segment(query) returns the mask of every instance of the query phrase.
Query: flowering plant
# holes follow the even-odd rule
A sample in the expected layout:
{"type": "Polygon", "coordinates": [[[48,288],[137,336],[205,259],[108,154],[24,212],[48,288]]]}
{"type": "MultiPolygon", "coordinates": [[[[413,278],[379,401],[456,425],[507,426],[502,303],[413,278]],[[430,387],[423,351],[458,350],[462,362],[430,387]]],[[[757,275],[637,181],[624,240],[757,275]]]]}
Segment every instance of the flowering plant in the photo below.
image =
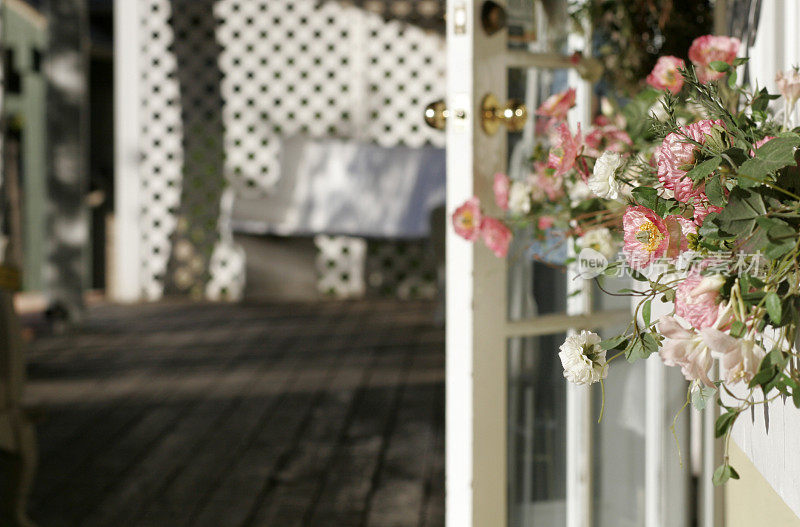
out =
{"type": "MultiPolygon", "coordinates": [[[[575,99],[569,94],[558,94],[539,108],[551,145],[548,152],[541,144],[532,157],[530,175],[523,181],[511,181],[502,174],[495,177],[495,197],[508,225],[532,225],[538,234],[575,240],[577,260],[587,257],[604,259],[595,280],[626,271],[640,286],[616,292],[636,298],[633,318],[624,333],[603,341],[591,331],[568,337],[559,354],[567,380],[580,384],[603,383],[610,362],[624,355],[631,363],[657,353],[666,365],[679,367],[690,384],[686,400],[700,409],[722,391],[728,404],[718,397],[722,412],[716,422],[716,436],[726,438],[726,457],[713,476],[716,484],[739,476],[728,463],[727,446],[733,424],[746,409],[784,395],[800,409],[800,355],[795,347],[800,323],[800,233],[800,128],[790,128],[788,118],[800,96],[800,73],[780,74],[777,80],[783,99],[782,117],[770,102],[782,96],[737,84],[737,68],[747,61],[737,57],[739,40],[708,35],[695,40],[689,51],[690,66],[675,57],[661,57],[647,80],[649,87],[623,107],[598,117],[585,136],[578,126],[574,133],[565,122],[564,106],[575,99]],[[671,313],[657,318],[651,316],[654,301],[675,306],[671,313]],[[621,243],[621,255],[613,260],[621,243]]],[[[486,242],[498,256],[506,255],[511,229],[487,224],[486,242]]],[[[489,220],[474,197],[468,203],[481,224],[489,220]]],[[[459,209],[453,219],[458,229],[465,213],[459,209]]]]}

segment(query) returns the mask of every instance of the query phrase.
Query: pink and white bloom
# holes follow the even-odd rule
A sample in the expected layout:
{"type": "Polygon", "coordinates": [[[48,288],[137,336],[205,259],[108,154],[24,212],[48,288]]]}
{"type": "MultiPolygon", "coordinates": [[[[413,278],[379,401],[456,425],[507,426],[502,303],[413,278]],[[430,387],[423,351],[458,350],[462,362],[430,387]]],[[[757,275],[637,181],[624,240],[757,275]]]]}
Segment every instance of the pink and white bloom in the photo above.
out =
{"type": "Polygon", "coordinates": [[[570,109],[575,106],[576,100],[576,91],[573,87],[562,92],[551,96],[544,101],[535,114],[552,118],[561,121],[565,120],[570,109]]]}
{"type": "Polygon", "coordinates": [[[664,255],[669,246],[669,233],[666,225],[662,219],[652,210],[642,206],[630,206],[623,215],[624,243],[624,250],[630,266],[635,269],[642,269],[648,267],[655,259],[664,255]]]}
{"type": "Polygon", "coordinates": [[[495,218],[489,217],[484,217],[481,223],[480,230],[481,237],[488,248],[498,257],[505,257],[508,251],[512,235],[510,229],[501,221],[495,218]]]}
{"type": "Polygon", "coordinates": [[[495,200],[498,207],[505,211],[507,211],[509,207],[509,195],[511,184],[509,177],[501,172],[494,175],[493,188],[495,200]]]}
{"type": "Polygon", "coordinates": [[[674,94],[680,92],[684,82],[679,70],[686,67],[683,60],[677,57],[671,56],[661,56],[658,60],[652,72],[647,76],[646,81],[649,85],[659,90],[667,90],[674,94]]]}
{"type": "Polygon", "coordinates": [[[548,168],[555,170],[555,177],[561,177],[575,166],[575,162],[582,146],[582,141],[580,123],[575,137],[572,135],[566,123],[562,123],[557,127],[555,141],[555,146],[551,148],[548,157],[548,168]]]}
{"type": "Polygon", "coordinates": [[[674,192],[675,199],[687,203],[697,196],[705,195],[702,185],[695,188],[693,180],[686,176],[688,167],[696,163],[697,145],[686,138],[690,138],[700,144],[704,144],[707,140],[715,126],[723,126],[722,121],[702,120],[680,128],[680,133],[673,132],[667,135],[658,151],[657,157],[658,177],[665,188],[674,192]]]}
{"type": "Polygon", "coordinates": [[[706,35],[695,39],[689,49],[688,55],[690,59],[696,67],[698,79],[701,83],[720,79],[724,76],[724,72],[717,72],[710,68],[710,63],[717,61],[721,61],[730,64],[735,60],[741,43],[739,39],[733,37],[706,35]]]}
{"type": "Polygon", "coordinates": [[[703,276],[695,271],[677,286],[675,300],[675,314],[686,320],[693,328],[700,329],[713,326],[717,321],[723,309],[721,302],[720,290],[725,281],[721,275],[703,276]]]}
{"type": "Polygon", "coordinates": [[[787,100],[787,109],[788,107],[790,112],[800,97],[800,71],[796,70],[792,70],[785,72],[779,72],[776,76],[776,84],[783,97],[787,100]]]}
{"type": "Polygon", "coordinates": [[[749,382],[758,371],[760,364],[766,353],[764,349],[755,342],[753,338],[738,339],[715,328],[704,328],[700,332],[705,342],[712,351],[712,356],[720,361],[721,374],[726,383],[731,384],[739,382],[749,382]]]}
{"type": "Polygon", "coordinates": [[[564,179],[563,174],[556,174],[552,169],[548,169],[547,163],[543,162],[534,162],[534,171],[528,178],[530,187],[532,187],[533,197],[535,201],[542,201],[546,198],[554,202],[564,196],[564,179]]]}
{"type": "Polygon", "coordinates": [[[595,332],[583,330],[578,334],[570,335],[560,347],[559,357],[564,369],[564,376],[568,381],[578,385],[590,385],[606,378],[608,371],[606,356],[606,351],[600,345],[601,339],[595,332]]]}
{"type": "Polygon", "coordinates": [[[613,125],[606,125],[594,128],[585,136],[586,154],[592,157],[599,157],[603,152],[612,151],[610,152],[622,153],[632,147],[633,142],[627,132],[613,125]]]}
{"type": "Polygon", "coordinates": [[[663,316],[658,323],[658,331],[666,337],[659,352],[663,362],[668,366],[678,366],[687,380],[700,380],[709,387],[713,385],[708,375],[710,369],[713,363],[713,358],[709,348],[700,334],[693,330],[685,329],[673,316],[663,316]]]}
{"type": "Polygon", "coordinates": [[[698,227],[703,225],[705,218],[711,213],[716,213],[720,212],[724,209],[719,206],[713,205],[710,203],[704,193],[701,193],[695,200],[693,205],[694,207],[694,211],[693,216],[694,222],[698,227]]]}
{"type": "Polygon", "coordinates": [[[675,215],[669,215],[663,220],[667,229],[669,242],[665,255],[670,258],[676,258],[682,253],[688,250],[689,246],[689,235],[697,235],[697,226],[690,220],[681,216],[675,215]]]}
{"type": "Polygon", "coordinates": [[[469,241],[474,241],[480,236],[480,228],[482,221],[482,215],[480,207],[480,200],[476,197],[472,197],[454,211],[452,218],[452,222],[456,233],[463,238],[469,241]]]}

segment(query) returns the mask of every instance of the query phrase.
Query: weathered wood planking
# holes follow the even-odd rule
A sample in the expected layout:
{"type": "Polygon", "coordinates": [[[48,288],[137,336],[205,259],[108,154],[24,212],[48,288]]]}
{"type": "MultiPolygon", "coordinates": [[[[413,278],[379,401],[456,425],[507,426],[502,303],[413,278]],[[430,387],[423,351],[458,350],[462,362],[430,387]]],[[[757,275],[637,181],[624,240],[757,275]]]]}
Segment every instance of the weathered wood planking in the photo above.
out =
{"type": "Polygon", "coordinates": [[[443,525],[443,332],[430,326],[432,306],[427,303],[366,302],[299,304],[109,306],[93,310],[85,327],[69,336],[40,338],[31,351],[31,399],[47,407],[50,416],[41,427],[45,453],[41,479],[35,491],[34,517],[44,525],[275,526],[309,525],[366,526],[399,525],[443,525]]]}

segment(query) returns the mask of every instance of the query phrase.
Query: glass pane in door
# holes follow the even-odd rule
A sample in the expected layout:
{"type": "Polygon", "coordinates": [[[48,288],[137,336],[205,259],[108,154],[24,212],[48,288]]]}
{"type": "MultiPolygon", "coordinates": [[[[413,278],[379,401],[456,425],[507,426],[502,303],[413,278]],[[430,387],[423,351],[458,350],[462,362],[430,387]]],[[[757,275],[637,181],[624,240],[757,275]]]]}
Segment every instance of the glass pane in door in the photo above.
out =
{"type": "Polygon", "coordinates": [[[560,344],[564,341],[565,335],[558,334],[537,337],[508,339],[508,478],[509,527],[556,527],[566,525],[566,392],[560,361],[557,355],[560,344]]]}

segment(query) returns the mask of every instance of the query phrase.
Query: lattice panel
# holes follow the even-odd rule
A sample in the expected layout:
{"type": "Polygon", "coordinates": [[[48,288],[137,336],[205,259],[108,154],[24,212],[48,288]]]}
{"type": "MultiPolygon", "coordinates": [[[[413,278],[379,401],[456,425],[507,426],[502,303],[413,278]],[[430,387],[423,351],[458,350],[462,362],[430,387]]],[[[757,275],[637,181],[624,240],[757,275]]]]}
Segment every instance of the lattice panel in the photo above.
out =
{"type": "Polygon", "coordinates": [[[422,240],[392,241],[370,240],[366,262],[367,290],[370,295],[397,297],[401,299],[431,299],[436,297],[437,291],[435,259],[430,244],[422,240]]]}
{"type": "Polygon", "coordinates": [[[351,2],[332,0],[143,0],[142,28],[142,159],[144,247],[142,267],[145,297],[158,298],[165,291],[208,293],[208,281],[215,280],[214,290],[236,290],[236,284],[223,284],[209,272],[218,239],[219,197],[226,180],[239,194],[262,195],[280,178],[281,139],[298,134],[318,138],[333,136],[384,145],[444,145],[444,135],[423,125],[424,105],[444,95],[445,52],[442,20],[444,0],[366,0],[351,2]]]}

